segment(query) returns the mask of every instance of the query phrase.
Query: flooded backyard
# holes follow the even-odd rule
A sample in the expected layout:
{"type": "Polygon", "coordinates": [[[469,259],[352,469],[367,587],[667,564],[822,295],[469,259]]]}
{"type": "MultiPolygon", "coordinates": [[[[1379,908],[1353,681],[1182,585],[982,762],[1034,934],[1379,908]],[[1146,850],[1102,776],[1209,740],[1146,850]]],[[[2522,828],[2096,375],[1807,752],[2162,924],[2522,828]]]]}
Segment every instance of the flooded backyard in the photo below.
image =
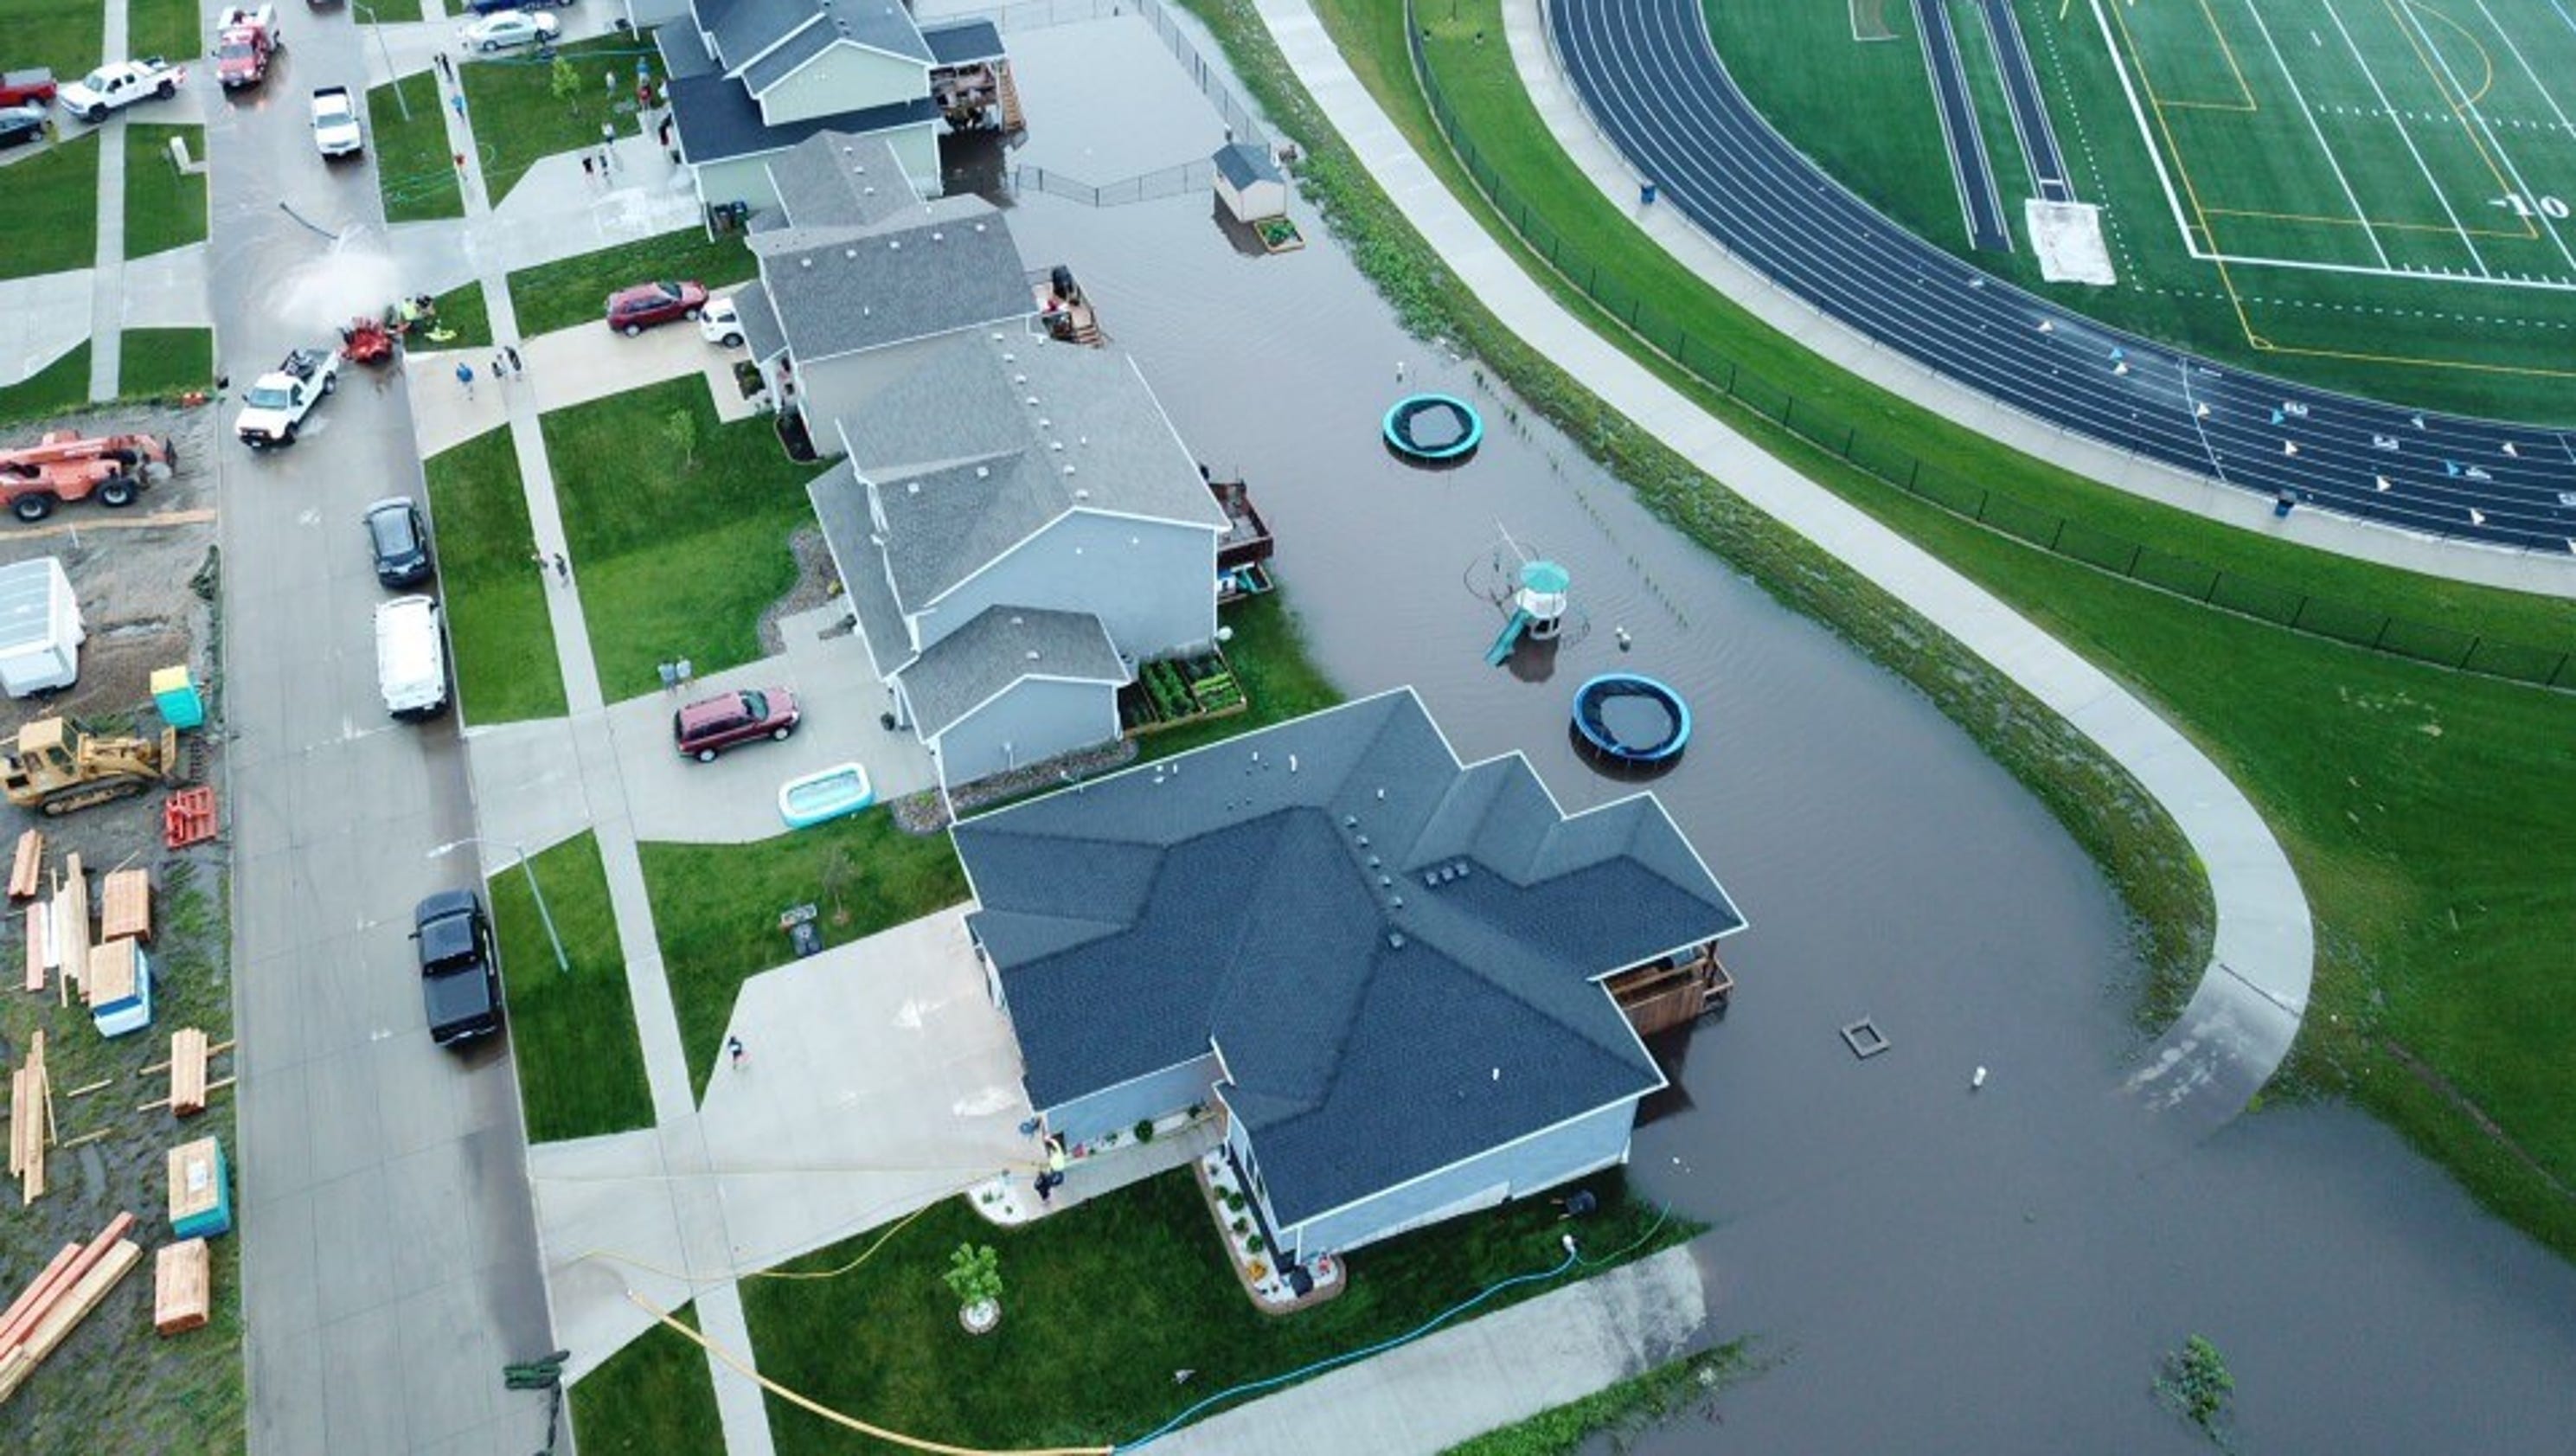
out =
{"type": "MultiPolygon", "coordinates": [[[[1030,194],[1011,213],[1026,263],[1072,265],[1116,348],[1131,352],[1196,454],[1220,477],[1242,475],[1281,543],[1273,567],[1323,668],[1347,694],[1413,684],[1465,758],[1522,751],[1569,810],[1637,791],[1591,766],[1568,735],[1573,690],[1600,672],[1644,672],[1678,688],[1695,718],[1688,752],[1651,785],[1752,920],[1726,950],[1739,984],[1732,1012],[1667,1052],[1675,1087],[1636,1136],[1635,1173],[1645,1190],[1714,1227],[1699,1244],[1718,1336],[1751,1335],[1772,1368],[1637,1448],[1648,1451],[2190,1451],[2206,1444],[2149,1393],[2158,1357],[2195,1331],[2215,1341],[2235,1374],[2242,1446],[2256,1451],[2563,1451],[2576,1411],[2576,1271],[2485,1215],[2384,1128],[2343,1108],[2272,1108],[2192,1145],[2116,1091],[2125,1059],[2144,1043],[2132,1013],[2142,976],[2117,903],[2090,862],[2038,803],[1917,694],[1678,535],[1461,361],[1404,334],[1308,209],[1303,252],[1251,257],[1202,192],[1108,209],[1030,194]],[[1569,570],[1573,611],[1560,644],[1489,668],[1506,538],[1569,570]],[[1397,461],[1379,435],[1390,405],[1423,391],[1458,394],[1485,414],[1485,441],[1464,466],[1434,472],[1397,461]],[[1858,1061],[1837,1030],[1868,1017],[1892,1046],[1858,1061]]],[[[1034,131],[1007,162],[1061,169],[1096,185],[1204,159],[1225,128],[1141,21],[1128,17],[1009,34],[1034,131]]]]}

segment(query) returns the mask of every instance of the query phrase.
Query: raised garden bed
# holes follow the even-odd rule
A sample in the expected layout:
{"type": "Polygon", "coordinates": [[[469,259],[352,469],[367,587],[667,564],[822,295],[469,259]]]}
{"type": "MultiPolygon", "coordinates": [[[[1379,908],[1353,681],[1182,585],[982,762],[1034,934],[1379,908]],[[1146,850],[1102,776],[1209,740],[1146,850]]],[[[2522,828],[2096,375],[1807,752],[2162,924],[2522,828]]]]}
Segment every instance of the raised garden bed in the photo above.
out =
{"type": "Polygon", "coordinates": [[[1220,651],[1196,657],[1149,661],[1142,666],[1135,681],[1120,690],[1119,703],[1122,731],[1131,738],[1192,722],[1243,713],[1249,709],[1248,697],[1220,651]]]}

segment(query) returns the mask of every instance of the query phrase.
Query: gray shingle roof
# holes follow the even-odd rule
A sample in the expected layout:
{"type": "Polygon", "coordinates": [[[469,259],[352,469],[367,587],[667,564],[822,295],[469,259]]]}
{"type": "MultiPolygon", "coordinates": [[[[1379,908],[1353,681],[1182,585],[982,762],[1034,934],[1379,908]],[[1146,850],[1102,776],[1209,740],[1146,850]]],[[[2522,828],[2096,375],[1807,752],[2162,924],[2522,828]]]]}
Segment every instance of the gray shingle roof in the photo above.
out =
{"type": "Polygon", "coordinates": [[[1006,53],[998,29],[991,21],[976,19],[932,23],[921,28],[921,34],[937,66],[955,66],[1006,59],[1006,53]]]}
{"type": "Polygon", "coordinates": [[[1239,191],[1258,181],[1280,182],[1284,180],[1267,148],[1245,143],[1234,143],[1217,150],[1213,159],[1219,172],[1239,191]]]}
{"type": "Polygon", "coordinates": [[[1565,819],[1519,757],[1462,768],[1411,691],[1401,689],[965,821],[953,830],[980,904],[969,920],[1000,974],[1033,1100],[1044,1108],[1223,1047],[1230,1080],[1221,1091],[1254,1143],[1274,1211],[1290,1225],[1580,1114],[1653,1090],[1663,1080],[1596,978],[1742,927],[1741,915],[1649,794],[1565,819]]]}
{"type": "Polygon", "coordinates": [[[666,77],[682,77],[700,75],[715,69],[713,59],[708,53],[699,30],[694,25],[666,24],[655,28],[653,36],[664,62],[666,77]]]}
{"type": "Polygon", "coordinates": [[[840,428],[863,477],[877,481],[887,520],[889,569],[900,601],[916,612],[971,574],[1070,510],[1087,509],[1224,529],[1226,519],[1142,378],[1124,356],[1004,331],[999,342],[981,330],[936,345],[906,377],[883,390],[840,428]]]}
{"type": "Polygon", "coordinates": [[[774,308],[763,286],[755,281],[736,292],[734,299],[742,325],[749,356],[756,361],[767,361],[785,351],[786,342],[774,308]]]}
{"type": "MultiPolygon", "coordinates": [[[[969,196],[910,206],[872,227],[844,229],[789,228],[752,238],[763,278],[800,367],[871,348],[1032,316],[1038,310],[1013,239],[997,213],[980,199],[969,196]]],[[[791,201],[790,218],[801,215],[791,201]]]]}
{"type": "Polygon", "coordinates": [[[937,737],[1007,688],[1027,677],[1037,676],[1122,685],[1129,676],[1098,616],[1089,614],[996,605],[930,646],[900,674],[921,737],[937,737]]]}
{"type": "Polygon", "coordinates": [[[867,503],[867,489],[846,459],[808,484],[808,493],[869,657],[880,677],[891,676],[914,659],[902,614],[886,579],[882,549],[871,540],[873,526],[867,503]]]}
{"type": "Polygon", "coordinates": [[[837,0],[828,13],[846,37],[862,45],[928,64],[935,58],[909,10],[898,0],[837,0]]]}
{"type": "Polygon", "coordinates": [[[877,224],[918,201],[917,194],[888,141],[882,136],[857,136],[825,130],[803,140],[765,163],[791,228],[862,227],[877,224]]]}
{"type": "Polygon", "coordinates": [[[740,79],[750,94],[758,96],[840,40],[839,30],[827,23],[820,23],[792,32],[784,41],[740,69],[740,79]]]}
{"type": "Polygon", "coordinates": [[[713,35],[719,55],[729,71],[739,72],[762,52],[802,28],[819,22],[823,9],[813,0],[733,0],[727,5],[701,17],[713,35]]]}
{"type": "Polygon", "coordinates": [[[938,121],[940,113],[930,97],[772,126],[763,119],[758,105],[740,83],[712,73],[673,77],[667,89],[684,158],[694,165],[783,150],[826,130],[862,136],[938,121]]]}

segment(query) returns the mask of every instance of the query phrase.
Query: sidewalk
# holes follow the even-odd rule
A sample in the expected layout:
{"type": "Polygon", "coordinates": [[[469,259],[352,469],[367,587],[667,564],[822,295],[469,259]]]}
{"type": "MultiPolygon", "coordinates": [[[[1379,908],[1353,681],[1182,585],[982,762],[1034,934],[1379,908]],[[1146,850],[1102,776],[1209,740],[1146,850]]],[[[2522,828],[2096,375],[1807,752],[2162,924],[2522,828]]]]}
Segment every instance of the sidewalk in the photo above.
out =
{"type": "MultiPolygon", "coordinates": [[[[91,281],[89,398],[95,403],[115,400],[121,385],[122,323],[126,190],[126,113],[120,109],[97,128],[99,148],[96,251],[91,281]]],[[[112,58],[130,55],[127,0],[105,0],[104,54],[112,58]]]]}
{"type": "Polygon", "coordinates": [[[2181,1115],[2194,1129],[2216,1129],[2241,1110],[2284,1058],[2304,1016],[2315,956],[2313,925],[2294,870],[2252,804],[2195,746],[2107,675],[1937,559],[1763,452],[1568,315],[1448,192],[1351,71],[1305,0],[1256,0],[1258,10],[1292,68],[1380,187],[1484,306],[1589,390],[1741,497],[1901,600],[2082,731],[2135,778],[2171,815],[2209,877],[2216,912],[2211,961],[2182,1016],[2155,1045],[2128,1089],[2151,1105],[2181,1115]]]}

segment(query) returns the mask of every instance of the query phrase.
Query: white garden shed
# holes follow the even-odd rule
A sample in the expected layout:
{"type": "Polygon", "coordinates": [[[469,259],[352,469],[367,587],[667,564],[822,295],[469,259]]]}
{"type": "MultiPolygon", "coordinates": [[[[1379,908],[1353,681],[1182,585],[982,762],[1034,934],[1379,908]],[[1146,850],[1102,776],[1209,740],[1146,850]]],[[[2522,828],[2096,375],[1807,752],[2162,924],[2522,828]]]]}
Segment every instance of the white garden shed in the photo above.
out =
{"type": "Polygon", "coordinates": [[[1214,153],[1217,197],[1236,221],[1249,225],[1286,215],[1287,201],[1284,177],[1267,148],[1246,143],[1232,143],[1214,153]]]}
{"type": "Polygon", "coordinates": [[[12,698],[68,686],[78,678],[78,649],[86,636],[79,605],[58,557],[43,557],[0,566],[0,689],[12,698]]]}

